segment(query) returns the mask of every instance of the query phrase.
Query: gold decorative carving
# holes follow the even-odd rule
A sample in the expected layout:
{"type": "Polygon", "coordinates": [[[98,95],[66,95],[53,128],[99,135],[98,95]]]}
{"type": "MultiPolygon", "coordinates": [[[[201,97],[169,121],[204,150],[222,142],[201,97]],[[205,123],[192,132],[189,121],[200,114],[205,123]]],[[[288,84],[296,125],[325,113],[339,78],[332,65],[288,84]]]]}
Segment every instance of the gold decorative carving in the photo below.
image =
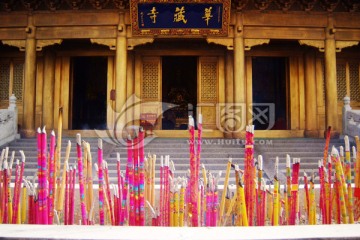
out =
{"type": "Polygon", "coordinates": [[[159,92],[158,91],[158,82],[159,70],[158,65],[156,62],[146,61],[144,62],[143,63],[143,79],[141,89],[142,87],[141,95],[141,99],[144,100],[157,100],[159,92]]]}
{"type": "Polygon", "coordinates": [[[93,43],[107,46],[111,49],[109,50],[116,50],[116,39],[112,38],[108,38],[110,39],[90,39],[91,43],[93,43]]]}
{"type": "Polygon", "coordinates": [[[127,40],[128,50],[133,50],[135,46],[142,45],[149,43],[153,43],[154,39],[155,38],[130,38],[127,40]]]}
{"type": "Polygon", "coordinates": [[[13,46],[19,48],[20,51],[25,51],[26,40],[2,40],[2,43],[6,45],[13,46]]]}
{"type": "Polygon", "coordinates": [[[341,51],[343,48],[355,46],[359,44],[359,41],[336,41],[336,50],[337,52],[341,52],[341,51]]]}
{"type": "Polygon", "coordinates": [[[318,48],[320,52],[324,52],[324,48],[325,48],[324,46],[325,44],[323,40],[299,40],[300,45],[305,45],[314,47],[318,48]]]}
{"type": "Polygon", "coordinates": [[[208,38],[206,39],[208,43],[212,43],[220,45],[226,46],[228,50],[233,50],[233,48],[234,42],[232,38],[208,38]]]}
{"type": "Polygon", "coordinates": [[[259,45],[268,44],[270,41],[270,39],[245,39],[244,42],[244,46],[245,50],[250,50],[251,48],[251,47],[259,45]]]}
{"type": "Polygon", "coordinates": [[[54,39],[50,40],[37,40],[36,43],[36,49],[37,51],[41,51],[43,47],[44,47],[56,44],[60,44],[62,43],[62,39],[54,39]]]}
{"type": "Polygon", "coordinates": [[[204,102],[216,102],[217,100],[217,91],[218,87],[217,82],[217,62],[203,62],[201,68],[201,101],[204,102]]]}

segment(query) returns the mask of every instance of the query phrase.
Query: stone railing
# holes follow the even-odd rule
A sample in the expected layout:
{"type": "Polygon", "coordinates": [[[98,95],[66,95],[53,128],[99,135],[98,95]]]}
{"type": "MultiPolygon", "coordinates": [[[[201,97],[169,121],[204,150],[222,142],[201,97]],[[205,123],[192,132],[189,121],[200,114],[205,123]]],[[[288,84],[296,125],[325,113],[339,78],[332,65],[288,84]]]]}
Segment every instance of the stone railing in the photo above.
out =
{"type": "Polygon", "coordinates": [[[344,104],[342,112],[342,125],[343,135],[346,135],[354,137],[356,136],[360,136],[360,110],[353,110],[350,105],[350,98],[346,96],[345,98],[344,96],[344,104]]]}
{"type": "Polygon", "coordinates": [[[0,146],[4,145],[16,139],[18,135],[18,128],[17,126],[18,122],[17,120],[18,116],[18,112],[16,104],[16,98],[14,94],[9,98],[9,105],[8,109],[0,109],[0,146]]]}

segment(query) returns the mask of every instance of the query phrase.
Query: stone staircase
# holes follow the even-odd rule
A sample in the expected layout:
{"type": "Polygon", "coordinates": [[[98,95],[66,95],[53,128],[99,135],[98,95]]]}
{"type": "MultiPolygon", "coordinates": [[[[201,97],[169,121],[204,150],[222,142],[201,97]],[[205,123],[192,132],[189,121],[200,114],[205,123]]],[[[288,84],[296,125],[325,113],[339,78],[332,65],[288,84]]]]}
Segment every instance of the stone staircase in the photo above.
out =
{"type": "MultiPolygon", "coordinates": [[[[304,170],[309,175],[313,172],[317,173],[318,169],[318,160],[322,159],[325,139],[304,139],[255,139],[255,157],[261,154],[264,160],[264,177],[268,181],[272,179],[274,175],[274,163],[277,155],[279,158],[279,178],[283,183],[285,179],[285,175],[286,153],[292,157],[301,158],[300,169],[302,178],[304,170]]],[[[244,169],[244,141],[235,139],[203,139],[202,145],[201,162],[207,170],[211,171],[214,175],[221,171],[223,172],[219,184],[223,184],[228,158],[231,157],[234,164],[238,164],[240,169],[244,169]]],[[[189,144],[188,139],[183,138],[179,139],[150,138],[146,138],[145,147],[145,154],[157,154],[156,169],[156,182],[159,183],[159,178],[160,156],[170,155],[170,159],[175,163],[175,177],[181,176],[185,176],[189,168],[189,144]]],[[[23,150],[26,156],[25,176],[30,177],[36,175],[37,169],[37,154],[36,139],[19,139],[4,146],[0,146],[0,150],[9,145],[9,156],[12,151],[16,151],[15,158],[20,158],[19,150],[23,150]]],[[[104,158],[108,163],[110,176],[110,180],[113,184],[117,182],[116,167],[117,162],[116,153],[119,152],[121,159],[121,169],[125,172],[127,157],[126,147],[121,145],[115,146],[104,138],[104,158]]],[[[62,159],[64,158],[67,142],[70,140],[72,144],[69,163],[72,165],[77,163],[75,138],[63,138],[62,145],[62,159]]],[[[84,140],[90,143],[93,160],[93,162],[97,162],[97,138],[84,138],[84,140]]],[[[329,150],[333,145],[337,147],[343,145],[343,140],[335,139],[331,141],[329,150]]],[[[234,177],[234,171],[231,171],[230,180],[230,184],[235,184],[234,177]]],[[[97,177],[94,170],[94,182],[97,182],[97,177]]]]}

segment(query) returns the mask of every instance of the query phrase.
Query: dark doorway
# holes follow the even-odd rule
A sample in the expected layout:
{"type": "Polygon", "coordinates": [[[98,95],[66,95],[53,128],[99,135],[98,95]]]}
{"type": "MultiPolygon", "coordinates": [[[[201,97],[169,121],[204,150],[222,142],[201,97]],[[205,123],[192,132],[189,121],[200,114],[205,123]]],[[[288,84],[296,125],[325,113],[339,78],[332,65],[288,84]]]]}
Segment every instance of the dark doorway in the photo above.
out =
{"type": "Polygon", "coordinates": [[[196,119],[197,89],[197,57],[189,56],[164,56],[162,59],[162,93],[163,111],[162,130],[186,130],[188,125],[188,116],[191,115],[196,119]]]}
{"type": "Polygon", "coordinates": [[[252,62],[252,73],[253,103],[252,109],[253,113],[253,124],[255,125],[255,129],[260,130],[285,130],[288,128],[287,119],[287,93],[286,74],[287,58],[281,57],[253,57],[252,62]]]}
{"type": "Polygon", "coordinates": [[[106,129],[106,103],[107,81],[107,57],[73,57],[71,63],[73,75],[72,78],[72,129],[106,129]]]}

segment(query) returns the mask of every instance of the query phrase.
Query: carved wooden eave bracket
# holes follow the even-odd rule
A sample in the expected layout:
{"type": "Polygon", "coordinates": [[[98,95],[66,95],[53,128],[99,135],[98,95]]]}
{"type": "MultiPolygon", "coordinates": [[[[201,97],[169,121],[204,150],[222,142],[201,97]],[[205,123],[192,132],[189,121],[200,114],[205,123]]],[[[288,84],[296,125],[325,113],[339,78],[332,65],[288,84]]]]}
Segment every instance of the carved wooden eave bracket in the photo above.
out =
{"type": "Polygon", "coordinates": [[[254,46],[266,44],[269,44],[270,40],[271,39],[244,39],[244,48],[247,52],[249,50],[254,46]]]}
{"type": "MultiPolygon", "coordinates": [[[[43,47],[50,46],[56,44],[60,44],[62,43],[62,39],[52,39],[50,40],[37,40],[36,43],[36,51],[41,51],[43,47]]],[[[26,40],[2,40],[2,43],[6,45],[13,46],[19,48],[20,51],[25,51],[26,49],[26,40]]]]}
{"type": "Polygon", "coordinates": [[[336,47],[336,51],[338,52],[342,52],[340,51],[344,48],[355,46],[359,44],[359,41],[336,41],[335,45],[336,47]]]}
{"type": "Polygon", "coordinates": [[[57,44],[61,44],[63,40],[61,39],[52,39],[50,40],[37,40],[36,43],[36,51],[41,51],[43,47],[49,46],[57,44]]]}
{"type": "Polygon", "coordinates": [[[228,50],[233,50],[234,48],[234,43],[233,38],[206,38],[206,39],[208,43],[212,43],[220,45],[227,47],[228,50]]]}
{"type": "Polygon", "coordinates": [[[20,51],[25,51],[26,40],[2,40],[2,43],[5,45],[11,46],[19,48],[20,51]]]}
{"type": "Polygon", "coordinates": [[[299,40],[299,44],[301,45],[305,45],[313,47],[318,48],[320,52],[324,52],[325,48],[325,42],[322,40],[299,40]]]}
{"type": "Polygon", "coordinates": [[[154,42],[154,38],[128,38],[127,41],[127,49],[129,50],[133,50],[135,46],[143,45],[148,43],[152,43],[154,42]]]}
{"type": "Polygon", "coordinates": [[[116,39],[112,38],[108,38],[110,39],[90,39],[91,43],[96,44],[108,46],[110,50],[116,50],[116,39]]]}
{"type": "MultiPolygon", "coordinates": [[[[300,45],[306,45],[318,48],[320,52],[324,52],[325,48],[325,42],[322,40],[299,40],[300,45]]],[[[359,44],[359,41],[337,41],[335,42],[336,52],[342,52],[340,51],[344,48],[355,46],[359,44]]]]}

